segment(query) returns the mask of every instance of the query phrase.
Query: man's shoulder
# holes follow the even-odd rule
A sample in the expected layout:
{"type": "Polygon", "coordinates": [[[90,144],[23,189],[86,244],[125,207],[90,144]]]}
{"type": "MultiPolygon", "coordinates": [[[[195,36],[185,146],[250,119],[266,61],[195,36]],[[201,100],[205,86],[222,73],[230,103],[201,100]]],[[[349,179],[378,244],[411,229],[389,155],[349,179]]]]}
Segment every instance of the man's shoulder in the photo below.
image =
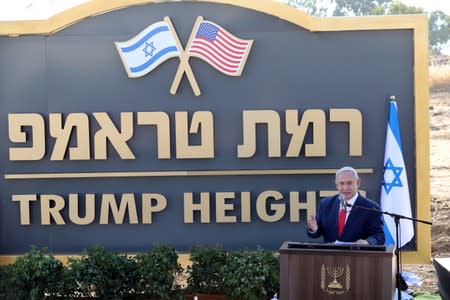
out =
{"type": "Polygon", "coordinates": [[[336,202],[336,199],[338,195],[339,194],[335,195],[321,199],[320,203],[323,205],[329,205],[329,204],[334,202],[335,200],[336,202]]]}
{"type": "Polygon", "coordinates": [[[379,204],[374,201],[359,194],[357,201],[361,203],[359,204],[362,205],[369,207],[380,208],[379,204]]]}

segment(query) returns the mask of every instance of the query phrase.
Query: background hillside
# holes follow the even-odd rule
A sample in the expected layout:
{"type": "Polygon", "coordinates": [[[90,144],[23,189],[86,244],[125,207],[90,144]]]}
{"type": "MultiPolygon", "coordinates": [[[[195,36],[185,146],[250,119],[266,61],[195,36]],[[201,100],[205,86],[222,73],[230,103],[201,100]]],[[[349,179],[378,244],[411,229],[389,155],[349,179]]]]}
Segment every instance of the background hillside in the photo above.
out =
{"type": "MultiPolygon", "coordinates": [[[[429,101],[430,127],[430,166],[431,214],[433,224],[431,228],[432,257],[450,257],[450,196],[448,187],[450,180],[450,57],[441,56],[430,58],[430,97],[429,101]]],[[[432,293],[438,290],[436,277],[434,267],[430,264],[425,265],[403,265],[403,270],[413,273],[424,280],[422,287],[413,287],[413,291],[424,291],[432,293]]]]}

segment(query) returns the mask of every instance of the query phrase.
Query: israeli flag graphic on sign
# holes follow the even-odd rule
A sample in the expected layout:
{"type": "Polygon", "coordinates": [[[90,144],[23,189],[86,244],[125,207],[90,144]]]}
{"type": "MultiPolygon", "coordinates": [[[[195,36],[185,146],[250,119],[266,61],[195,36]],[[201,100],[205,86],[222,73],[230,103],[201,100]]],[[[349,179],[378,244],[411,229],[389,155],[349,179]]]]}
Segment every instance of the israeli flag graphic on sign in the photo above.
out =
{"type": "Polygon", "coordinates": [[[150,72],[163,62],[171,58],[179,56],[180,52],[178,48],[172,33],[167,23],[163,21],[160,21],[152,24],[130,40],[123,42],[115,42],[118,51],[126,70],[129,78],[134,78],[143,76],[150,72]]]}
{"type": "MultiPolygon", "coordinates": [[[[387,128],[386,139],[383,177],[381,189],[381,206],[382,210],[412,218],[411,205],[405,164],[403,159],[401,138],[398,118],[397,105],[395,101],[391,101],[389,107],[389,119],[387,128]]],[[[408,243],[414,237],[414,230],[412,220],[401,219],[399,230],[400,240],[398,241],[400,248],[408,243]]],[[[383,217],[385,221],[384,230],[386,237],[386,244],[391,244],[396,243],[396,232],[394,219],[390,216],[383,217]]]]}

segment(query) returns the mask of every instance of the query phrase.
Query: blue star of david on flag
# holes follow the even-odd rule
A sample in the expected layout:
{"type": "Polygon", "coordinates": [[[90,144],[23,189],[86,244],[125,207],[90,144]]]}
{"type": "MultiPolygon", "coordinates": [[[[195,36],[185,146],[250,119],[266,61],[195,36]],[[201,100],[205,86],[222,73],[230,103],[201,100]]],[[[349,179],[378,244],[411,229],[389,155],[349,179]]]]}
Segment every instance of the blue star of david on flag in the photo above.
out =
{"type": "Polygon", "coordinates": [[[145,47],[143,50],[145,54],[145,57],[149,56],[153,56],[153,53],[156,49],[153,44],[153,40],[151,43],[147,43],[147,41],[145,47]],[[151,49],[148,49],[149,48],[151,49]]]}
{"type": "Polygon", "coordinates": [[[402,182],[400,177],[404,168],[394,166],[391,159],[389,158],[386,163],[384,167],[384,171],[383,175],[382,184],[384,187],[387,194],[395,187],[403,187],[402,182]]]}

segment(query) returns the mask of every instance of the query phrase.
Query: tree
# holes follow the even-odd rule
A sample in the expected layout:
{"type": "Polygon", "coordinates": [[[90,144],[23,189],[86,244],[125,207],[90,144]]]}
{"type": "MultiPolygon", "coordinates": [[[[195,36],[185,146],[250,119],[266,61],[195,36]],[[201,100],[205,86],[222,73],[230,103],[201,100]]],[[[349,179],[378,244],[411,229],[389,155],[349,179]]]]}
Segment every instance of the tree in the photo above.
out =
{"type": "MultiPolygon", "coordinates": [[[[422,7],[409,6],[398,0],[393,1],[391,0],[328,0],[284,0],[287,4],[301,9],[310,14],[322,17],[328,15],[328,9],[335,5],[333,16],[344,16],[381,15],[422,14],[427,13],[422,7]]],[[[429,14],[429,42],[431,54],[439,54],[445,45],[450,42],[450,17],[441,11],[434,11],[429,14]]]]}
{"type": "Polygon", "coordinates": [[[387,14],[392,15],[411,14],[422,14],[426,13],[423,8],[412,6],[405,5],[405,4],[399,1],[394,1],[389,7],[387,11],[387,14]]]}
{"type": "MultiPolygon", "coordinates": [[[[430,50],[431,54],[439,54],[444,46],[449,40],[450,36],[450,17],[441,11],[434,11],[429,14],[429,42],[430,50]]],[[[423,8],[411,6],[407,6],[399,1],[395,1],[394,3],[390,5],[387,14],[393,15],[406,14],[423,14],[427,12],[423,8]]]]}
{"type": "Polygon", "coordinates": [[[285,0],[286,3],[291,6],[298,8],[311,15],[317,16],[319,17],[323,17],[327,16],[327,12],[328,10],[323,0],[285,0]]]}
{"type": "Polygon", "coordinates": [[[429,17],[429,43],[431,50],[431,54],[440,54],[444,46],[449,42],[450,36],[450,17],[441,11],[432,11],[429,17]]]}
{"type": "Polygon", "coordinates": [[[380,14],[385,11],[385,10],[392,2],[392,0],[330,0],[336,5],[333,14],[335,16],[342,16],[353,15],[358,16],[367,15],[380,14]]]}

